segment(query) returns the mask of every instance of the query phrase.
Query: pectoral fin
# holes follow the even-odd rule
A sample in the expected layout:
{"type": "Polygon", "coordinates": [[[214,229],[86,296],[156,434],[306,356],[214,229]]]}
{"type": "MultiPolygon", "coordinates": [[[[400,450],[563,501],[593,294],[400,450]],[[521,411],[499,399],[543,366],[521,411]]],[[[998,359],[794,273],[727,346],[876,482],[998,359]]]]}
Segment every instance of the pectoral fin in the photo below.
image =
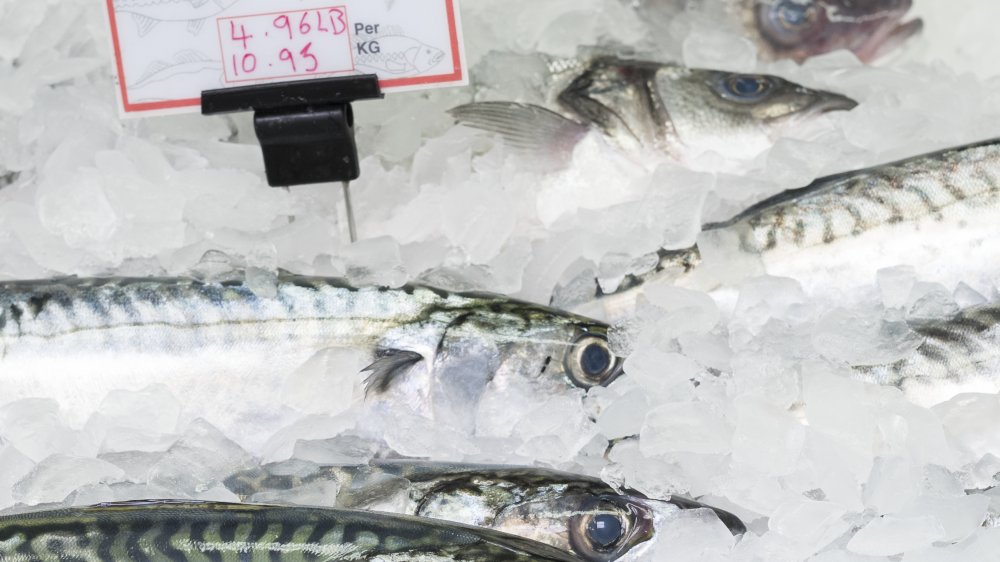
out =
{"type": "Polygon", "coordinates": [[[452,109],[448,112],[461,124],[501,135],[506,143],[513,148],[533,154],[545,154],[560,160],[568,160],[573,148],[588,131],[589,127],[567,118],[555,112],[540,106],[511,102],[484,102],[464,105],[452,109]]]}
{"type": "Polygon", "coordinates": [[[364,382],[366,394],[383,392],[388,389],[395,379],[405,373],[413,366],[423,360],[423,356],[416,352],[405,350],[386,350],[373,363],[362,371],[370,374],[364,382]]]}

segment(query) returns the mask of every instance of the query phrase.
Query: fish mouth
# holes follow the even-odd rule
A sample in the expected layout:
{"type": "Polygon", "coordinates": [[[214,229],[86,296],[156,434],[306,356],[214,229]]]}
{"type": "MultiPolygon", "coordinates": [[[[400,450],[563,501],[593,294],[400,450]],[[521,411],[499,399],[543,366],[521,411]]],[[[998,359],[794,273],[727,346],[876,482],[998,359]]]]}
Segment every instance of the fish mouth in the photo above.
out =
{"type": "Polygon", "coordinates": [[[900,46],[911,38],[919,34],[923,30],[924,22],[920,17],[900,24],[898,19],[895,26],[886,26],[885,31],[881,33],[877,33],[855,50],[856,55],[864,62],[868,63],[884,55],[900,46]]]}
{"type": "MultiPolygon", "coordinates": [[[[675,496],[665,502],[683,510],[700,509],[707,509],[711,510],[733,535],[738,537],[744,535],[748,530],[746,525],[739,517],[732,513],[691,499],[675,496]]],[[[659,500],[646,500],[651,502],[655,502],[659,500]]]]}
{"type": "Polygon", "coordinates": [[[844,95],[831,93],[827,93],[814,103],[810,109],[813,114],[822,114],[840,111],[850,111],[858,107],[859,103],[853,99],[844,95]]]}

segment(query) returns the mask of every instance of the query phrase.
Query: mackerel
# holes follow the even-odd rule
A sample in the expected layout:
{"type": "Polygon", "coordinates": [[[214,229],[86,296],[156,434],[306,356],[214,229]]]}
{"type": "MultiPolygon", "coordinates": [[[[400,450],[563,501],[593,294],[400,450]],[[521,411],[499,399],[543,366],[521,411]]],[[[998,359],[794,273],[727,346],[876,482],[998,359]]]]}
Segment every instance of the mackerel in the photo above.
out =
{"type": "Polygon", "coordinates": [[[442,463],[418,461],[380,461],[362,465],[320,465],[299,461],[287,461],[239,472],[226,479],[226,486],[245,501],[270,504],[314,502],[325,507],[372,510],[439,519],[494,529],[552,545],[589,562],[616,560],[624,562],[643,560],[658,542],[665,542],[657,533],[668,534],[669,528],[685,510],[708,509],[736,535],[746,533],[746,527],[735,515],[683,497],[652,499],[636,491],[615,489],[599,479],[544,468],[442,463]]]}
{"type": "Polygon", "coordinates": [[[558,306],[578,306],[594,315],[618,318],[628,314],[642,286],[659,281],[710,291],[737,282],[750,275],[763,274],[797,279],[810,291],[829,294],[855,286],[872,284],[879,269],[903,265],[912,267],[921,279],[953,285],[963,282],[987,291],[999,277],[995,265],[1000,257],[1000,238],[996,237],[1000,195],[1000,140],[992,140],[936,152],[888,164],[819,179],[807,187],[786,191],[755,205],[727,221],[706,225],[696,245],[685,249],[662,249],[652,270],[626,277],[616,287],[605,290],[599,281],[595,295],[565,289],[552,300],[558,306]]]}
{"type": "Polygon", "coordinates": [[[7,562],[67,562],[83,560],[94,562],[235,562],[239,561],[306,562],[345,560],[379,562],[572,562],[576,559],[548,546],[490,530],[417,518],[355,511],[190,502],[150,501],[103,505],[0,517],[0,560],[7,562]]]}
{"type": "MultiPolygon", "coordinates": [[[[621,374],[622,360],[610,352],[604,323],[492,294],[454,293],[412,284],[398,288],[354,287],[341,280],[281,275],[271,296],[257,291],[242,280],[218,283],[184,279],[76,279],[0,282],[0,406],[29,397],[57,400],[72,424],[82,425],[111,391],[139,391],[151,385],[163,385],[182,401],[187,411],[204,418],[240,444],[254,451],[272,434],[303,415],[283,397],[301,368],[323,369],[323,376],[364,380],[369,397],[409,404],[429,416],[443,403],[473,406],[489,388],[523,385],[540,395],[607,384],[621,374]]],[[[336,413],[358,398],[349,392],[326,397],[336,413]]]]}

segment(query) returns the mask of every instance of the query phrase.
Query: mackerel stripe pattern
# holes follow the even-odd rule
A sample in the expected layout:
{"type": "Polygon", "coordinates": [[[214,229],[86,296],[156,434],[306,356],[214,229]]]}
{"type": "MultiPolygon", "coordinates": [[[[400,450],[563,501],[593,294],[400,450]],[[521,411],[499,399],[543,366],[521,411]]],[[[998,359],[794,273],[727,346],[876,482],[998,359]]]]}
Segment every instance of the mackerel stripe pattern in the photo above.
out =
{"type": "Polygon", "coordinates": [[[0,334],[7,337],[22,335],[49,337],[74,331],[155,324],[174,327],[203,327],[211,325],[280,322],[294,323],[316,319],[345,320],[358,319],[402,322],[418,317],[426,307],[452,299],[453,305],[460,306],[465,298],[422,287],[406,286],[399,289],[372,288],[356,288],[336,279],[312,278],[288,276],[280,278],[274,298],[262,297],[243,282],[205,283],[189,279],[76,279],[0,283],[0,334]]]}
{"type": "Polygon", "coordinates": [[[4,562],[245,562],[310,562],[339,560],[436,562],[453,561],[485,562],[572,561],[571,557],[548,547],[499,533],[432,521],[364,512],[219,504],[152,503],[146,506],[103,506],[38,513],[0,518],[0,559],[4,562]]]}
{"type": "Polygon", "coordinates": [[[882,384],[901,385],[908,381],[952,380],[956,382],[963,382],[978,377],[995,378],[996,370],[1000,365],[1000,306],[986,305],[969,309],[948,320],[918,323],[911,327],[924,341],[911,357],[888,365],[856,367],[856,370],[867,378],[882,384]]]}
{"type": "Polygon", "coordinates": [[[808,187],[782,193],[750,208],[729,221],[706,226],[704,230],[738,229],[743,250],[750,253],[762,253],[782,247],[809,247],[827,244],[884,226],[919,222],[926,219],[943,220],[945,213],[1000,205],[1000,142],[991,141],[922,156],[857,172],[851,172],[818,180],[808,187]]]}

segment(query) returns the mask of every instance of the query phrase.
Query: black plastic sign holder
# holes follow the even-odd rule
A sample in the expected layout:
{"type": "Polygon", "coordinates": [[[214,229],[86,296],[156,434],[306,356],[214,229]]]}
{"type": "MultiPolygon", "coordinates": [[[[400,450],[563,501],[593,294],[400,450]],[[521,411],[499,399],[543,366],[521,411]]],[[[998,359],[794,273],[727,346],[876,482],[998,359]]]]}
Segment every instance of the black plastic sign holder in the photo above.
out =
{"type": "Polygon", "coordinates": [[[202,115],[209,115],[253,110],[256,133],[262,148],[268,183],[274,188],[318,183],[352,181],[360,177],[360,164],[355,137],[352,101],[384,98],[376,75],[357,75],[257,85],[206,91],[202,92],[202,115]]]}

